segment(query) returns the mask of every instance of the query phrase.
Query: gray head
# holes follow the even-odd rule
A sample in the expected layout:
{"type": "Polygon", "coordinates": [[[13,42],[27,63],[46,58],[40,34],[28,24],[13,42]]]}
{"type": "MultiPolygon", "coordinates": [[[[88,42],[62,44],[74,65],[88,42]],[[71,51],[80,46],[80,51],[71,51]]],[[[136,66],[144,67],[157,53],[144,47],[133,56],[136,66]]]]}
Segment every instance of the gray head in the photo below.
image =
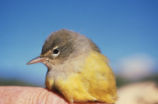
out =
{"type": "Polygon", "coordinates": [[[48,37],[43,46],[41,54],[38,58],[34,59],[27,64],[29,64],[38,63],[36,62],[41,62],[45,64],[49,62],[48,61],[52,63],[53,64],[60,64],[67,60],[67,59],[75,57],[81,54],[86,53],[91,50],[95,51],[100,52],[99,48],[90,40],[84,36],[79,34],[78,33],[63,29],[56,32],[54,32],[48,37]]]}

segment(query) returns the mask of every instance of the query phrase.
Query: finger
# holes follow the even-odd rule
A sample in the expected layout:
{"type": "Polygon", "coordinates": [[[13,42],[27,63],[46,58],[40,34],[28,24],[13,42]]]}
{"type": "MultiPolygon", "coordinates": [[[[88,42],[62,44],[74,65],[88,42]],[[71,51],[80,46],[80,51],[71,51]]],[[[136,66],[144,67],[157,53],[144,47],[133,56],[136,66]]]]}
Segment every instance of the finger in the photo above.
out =
{"type": "Polygon", "coordinates": [[[35,87],[22,87],[12,86],[8,87],[4,86],[6,87],[0,87],[0,104],[68,104],[64,99],[53,93],[43,88],[35,87]]]}

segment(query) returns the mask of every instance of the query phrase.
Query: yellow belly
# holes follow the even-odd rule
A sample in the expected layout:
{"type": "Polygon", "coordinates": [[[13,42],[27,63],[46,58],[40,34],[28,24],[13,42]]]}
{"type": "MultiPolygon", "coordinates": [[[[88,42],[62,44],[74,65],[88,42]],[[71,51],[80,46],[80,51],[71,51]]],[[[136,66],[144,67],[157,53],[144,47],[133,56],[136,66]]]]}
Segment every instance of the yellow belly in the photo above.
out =
{"type": "Polygon", "coordinates": [[[96,101],[109,103],[113,103],[116,101],[117,95],[116,90],[115,79],[112,71],[108,65],[107,60],[104,56],[99,53],[95,52],[91,52],[89,56],[86,58],[85,63],[83,67],[80,72],[76,73],[73,73],[66,78],[67,79],[62,79],[62,78],[57,80],[55,86],[64,96],[69,102],[79,102],[96,101]]]}

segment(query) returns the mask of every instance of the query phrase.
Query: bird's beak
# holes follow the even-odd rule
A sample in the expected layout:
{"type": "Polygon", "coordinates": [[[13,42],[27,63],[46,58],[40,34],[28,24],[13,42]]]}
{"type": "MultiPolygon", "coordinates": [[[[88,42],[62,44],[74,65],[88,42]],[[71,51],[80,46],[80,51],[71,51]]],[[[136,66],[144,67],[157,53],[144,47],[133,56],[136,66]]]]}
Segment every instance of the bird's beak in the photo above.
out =
{"type": "Polygon", "coordinates": [[[27,65],[38,63],[42,63],[47,59],[43,57],[38,56],[40,57],[37,57],[28,62],[27,65]]]}

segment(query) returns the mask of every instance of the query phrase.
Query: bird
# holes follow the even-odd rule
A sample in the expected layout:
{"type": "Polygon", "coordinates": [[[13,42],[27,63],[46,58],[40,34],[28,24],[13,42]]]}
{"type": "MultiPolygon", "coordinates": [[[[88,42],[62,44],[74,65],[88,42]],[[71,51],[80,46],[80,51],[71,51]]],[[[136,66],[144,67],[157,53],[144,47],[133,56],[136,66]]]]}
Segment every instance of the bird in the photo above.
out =
{"type": "Polygon", "coordinates": [[[46,75],[45,84],[47,89],[53,91],[57,90],[68,102],[73,104],[75,102],[97,102],[114,104],[117,99],[117,91],[115,77],[113,72],[110,66],[109,67],[109,62],[107,58],[103,55],[98,47],[92,40],[81,34],[67,29],[61,29],[59,30],[51,33],[45,41],[45,42],[42,48],[41,54],[37,57],[28,62],[27,64],[43,63],[47,68],[48,69],[46,75]]]}

